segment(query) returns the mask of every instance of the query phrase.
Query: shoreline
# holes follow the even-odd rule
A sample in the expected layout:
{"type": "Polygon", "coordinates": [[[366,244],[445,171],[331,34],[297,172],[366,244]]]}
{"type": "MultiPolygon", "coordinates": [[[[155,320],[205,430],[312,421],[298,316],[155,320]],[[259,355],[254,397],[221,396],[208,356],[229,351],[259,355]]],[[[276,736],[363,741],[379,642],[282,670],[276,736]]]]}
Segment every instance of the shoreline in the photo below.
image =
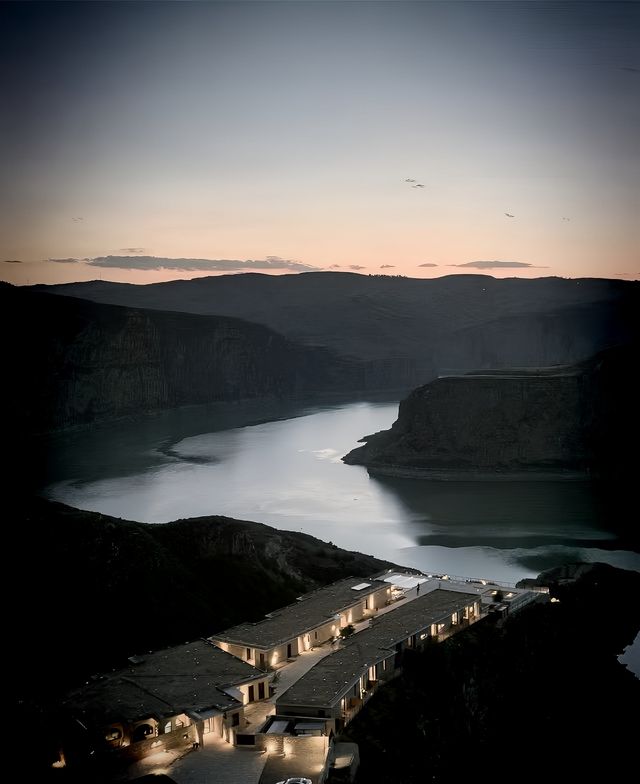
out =
{"type": "Polygon", "coordinates": [[[146,410],[111,418],[97,419],[90,422],[73,424],[45,431],[25,434],[25,439],[37,443],[62,438],[108,431],[113,428],[143,425],[191,414],[205,417],[236,414],[240,427],[252,424],[261,424],[304,415],[307,408],[345,405],[355,403],[398,404],[407,393],[402,387],[394,389],[298,393],[229,400],[216,400],[203,403],[189,403],[169,408],[146,410]]]}
{"type": "Polygon", "coordinates": [[[538,471],[534,470],[526,471],[496,471],[431,469],[414,467],[365,465],[366,464],[354,464],[364,466],[368,473],[373,476],[379,475],[400,478],[406,478],[425,479],[435,481],[466,482],[533,482],[538,481],[587,482],[598,478],[583,471],[538,471]]]}

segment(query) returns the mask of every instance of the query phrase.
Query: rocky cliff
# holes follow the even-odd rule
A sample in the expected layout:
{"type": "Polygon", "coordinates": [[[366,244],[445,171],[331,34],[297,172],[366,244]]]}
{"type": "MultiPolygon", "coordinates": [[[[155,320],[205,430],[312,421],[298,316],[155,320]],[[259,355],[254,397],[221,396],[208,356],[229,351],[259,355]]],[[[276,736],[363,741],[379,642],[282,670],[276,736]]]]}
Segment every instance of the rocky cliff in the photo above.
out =
{"type": "Polygon", "coordinates": [[[374,472],[441,476],[445,478],[482,476],[559,475],[610,476],[631,475],[638,463],[630,436],[637,419],[635,408],[639,398],[635,372],[638,356],[637,347],[629,346],[604,351],[580,365],[537,369],[515,369],[443,377],[417,389],[400,403],[398,418],[391,429],[363,438],[365,445],[352,451],[344,458],[345,462],[365,465],[374,472]]]}
{"type": "Polygon", "coordinates": [[[276,276],[261,274],[227,275],[141,286],[97,281],[39,288],[49,292],[131,307],[237,317],[267,326],[293,341],[312,346],[323,346],[341,356],[361,363],[364,389],[410,389],[431,380],[446,369],[496,368],[516,364],[534,366],[581,361],[604,348],[623,343],[637,336],[640,307],[640,283],[595,279],[566,280],[561,278],[517,279],[496,279],[486,275],[453,275],[430,280],[324,272],[276,276]]]}
{"type": "Polygon", "coordinates": [[[362,368],[322,347],[300,346],[265,327],[232,318],[134,309],[54,296],[5,285],[0,287],[0,320],[4,337],[5,410],[11,411],[10,421],[19,433],[36,433],[193,404],[360,388],[363,382],[362,368]]]}

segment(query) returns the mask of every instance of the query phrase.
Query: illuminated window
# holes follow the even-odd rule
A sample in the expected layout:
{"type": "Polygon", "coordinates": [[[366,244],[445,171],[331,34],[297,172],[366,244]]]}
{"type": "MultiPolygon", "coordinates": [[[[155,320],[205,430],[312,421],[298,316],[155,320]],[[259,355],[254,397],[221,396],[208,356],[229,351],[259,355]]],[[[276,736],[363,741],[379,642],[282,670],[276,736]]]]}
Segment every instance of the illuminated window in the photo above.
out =
{"type": "Polygon", "coordinates": [[[169,733],[172,731],[172,724],[170,720],[169,719],[164,726],[163,731],[164,734],[169,733]]]}

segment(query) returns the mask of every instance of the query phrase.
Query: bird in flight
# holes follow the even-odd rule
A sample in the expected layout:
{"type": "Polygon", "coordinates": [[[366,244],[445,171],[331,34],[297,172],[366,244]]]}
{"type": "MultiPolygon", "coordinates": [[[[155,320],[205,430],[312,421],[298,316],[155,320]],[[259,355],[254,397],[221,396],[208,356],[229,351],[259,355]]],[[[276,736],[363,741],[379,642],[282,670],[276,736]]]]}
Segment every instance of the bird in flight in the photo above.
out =
{"type": "Polygon", "coordinates": [[[562,217],[562,220],[565,221],[570,221],[570,218],[566,217],[562,217]]]}
{"type": "Polygon", "coordinates": [[[516,217],[512,214],[505,212],[505,216],[512,218],[516,217]]]}
{"type": "Polygon", "coordinates": [[[426,187],[422,184],[419,183],[414,185],[411,187],[418,188],[422,188],[426,187]]]}
{"type": "Polygon", "coordinates": [[[406,177],[405,182],[411,183],[415,183],[416,181],[416,180],[411,178],[407,178],[406,177]]]}
{"type": "Polygon", "coordinates": [[[74,222],[79,222],[83,221],[83,218],[81,217],[73,217],[72,220],[74,222]]]}

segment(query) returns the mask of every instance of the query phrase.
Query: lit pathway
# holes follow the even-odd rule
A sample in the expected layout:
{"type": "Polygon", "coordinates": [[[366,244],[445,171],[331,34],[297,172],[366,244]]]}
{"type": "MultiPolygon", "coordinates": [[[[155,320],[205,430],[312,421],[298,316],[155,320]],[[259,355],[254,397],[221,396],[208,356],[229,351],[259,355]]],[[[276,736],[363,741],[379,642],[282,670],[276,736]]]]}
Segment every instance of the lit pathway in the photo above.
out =
{"type": "Polygon", "coordinates": [[[257,784],[267,759],[267,753],[253,749],[233,747],[222,739],[208,734],[205,738],[205,745],[197,751],[190,752],[172,764],[166,772],[178,784],[257,784]]]}
{"type": "Polygon", "coordinates": [[[313,649],[302,653],[290,662],[277,670],[275,682],[275,694],[267,700],[245,706],[245,716],[250,723],[245,731],[252,733],[257,732],[264,722],[267,716],[275,713],[275,700],[305,674],[320,660],[337,649],[326,643],[313,649]]]}

